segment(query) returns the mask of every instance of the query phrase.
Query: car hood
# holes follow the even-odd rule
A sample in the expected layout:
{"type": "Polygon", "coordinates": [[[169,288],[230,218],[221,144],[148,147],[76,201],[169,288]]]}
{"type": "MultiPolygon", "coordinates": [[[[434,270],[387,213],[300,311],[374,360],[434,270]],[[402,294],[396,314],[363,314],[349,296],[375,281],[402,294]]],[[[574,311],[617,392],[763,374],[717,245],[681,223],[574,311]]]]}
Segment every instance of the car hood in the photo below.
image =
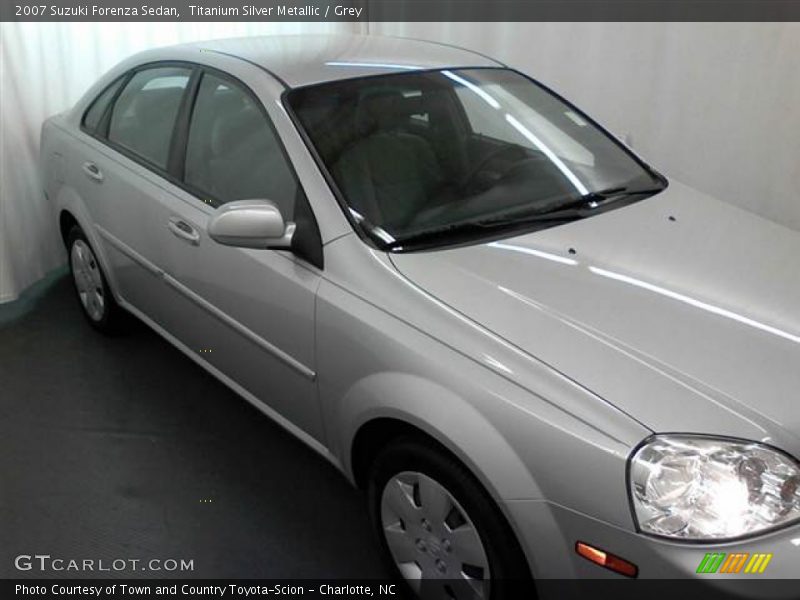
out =
{"type": "Polygon", "coordinates": [[[664,192],[643,201],[558,227],[480,244],[434,251],[391,254],[394,265],[406,278],[455,310],[587,388],[654,431],[678,431],[737,435],[769,441],[788,436],[795,447],[800,431],[800,335],[800,234],[673,182],[664,192]]]}

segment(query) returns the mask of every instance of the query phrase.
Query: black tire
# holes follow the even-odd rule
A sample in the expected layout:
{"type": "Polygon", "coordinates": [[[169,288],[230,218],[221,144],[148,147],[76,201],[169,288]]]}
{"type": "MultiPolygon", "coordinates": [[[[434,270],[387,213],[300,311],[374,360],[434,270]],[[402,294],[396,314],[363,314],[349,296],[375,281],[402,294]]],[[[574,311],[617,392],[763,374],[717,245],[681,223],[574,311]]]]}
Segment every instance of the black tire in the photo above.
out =
{"type": "MultiPolygon", "coordinates": [[[[371,465],[367,489],[370,518],[385,559],[390,568],[401,581],[409,598],[419,597],[404,578],[393,558],[386,539],[381,509],[384,487],[400,473],[415,472],[423,474],[441,484],[468,516],[479,536],[488,561],[490,577],[488,598],[492,600],[535,598],[535,589],[527,563],[516,537],[507,521],[489,494],[465,466],[444,449],[422,437],[411,436],[398,439],[383,449],[371,465]]],[[[463,594],[456,588],[442,589],[442,598],[480,598],[463,589],[463,594]]],[[[425,560],[433,552],[443,553],[440,546],[432,550],[429,545],[425,551],[425,560]]],[[[456,581],[462,579],[460,573],[451,575],[449,572],[441,576],[456,581]]],[[[453,566],[448,564],[447,569],[453,572],[453,566]]]]}
{"type": "Polygon", "coordinates": [[[80,227],[75,224],[70,231],[67,237],[67,245],[68,262],[73,286],[82,313],[92,327],[106,335],[116,335],[121,333],[126,329],[127,319],[127,314],[117,303],[108,285],[106,276],[96,256],[92,246],[80,227]],[[99,277],[100,286],[95,286],[98,296],[102,298],[102,309],[99,313],[87,307],[82,297],[78,281],[82,274],[76,274],[75,260],[73,260],[73,254],[77,245],[84,250],[89,250],[88,261],[99,277]]]}

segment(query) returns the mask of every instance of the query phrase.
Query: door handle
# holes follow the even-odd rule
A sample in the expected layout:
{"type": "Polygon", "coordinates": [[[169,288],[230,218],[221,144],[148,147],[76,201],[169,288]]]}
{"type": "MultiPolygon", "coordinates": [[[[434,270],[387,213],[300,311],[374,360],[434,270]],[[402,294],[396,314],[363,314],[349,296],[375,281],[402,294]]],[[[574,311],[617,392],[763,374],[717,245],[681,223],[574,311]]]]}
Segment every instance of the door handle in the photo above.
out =
{"type": "Polygon", "coordinates": [[[185,221],[177,217],[170,217],[168,223],[168,227],[174,235],[188,242],[193,245],[199,245],[200,236],[199,232],[191,225],[185,221]]]}
{"type": "Polygon", "coordinates": [[[104,178],[103,174],[95,163],[88,161],[82,164],[82,168],[85,174],[90,178],[98,182],[102,182],[104,178]]]}

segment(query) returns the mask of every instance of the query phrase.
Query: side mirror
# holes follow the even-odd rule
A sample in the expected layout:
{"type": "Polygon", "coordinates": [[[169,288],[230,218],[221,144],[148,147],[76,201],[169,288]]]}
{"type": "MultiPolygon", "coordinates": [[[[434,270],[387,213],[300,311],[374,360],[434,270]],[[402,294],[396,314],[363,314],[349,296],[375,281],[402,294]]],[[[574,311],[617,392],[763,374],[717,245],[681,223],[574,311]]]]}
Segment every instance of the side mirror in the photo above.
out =
{"type": "Polygon", "coordinates": [[[210,237],[220,244],[231,246],[258,249],[277,248],[289,249],[292,244],[292,240],[296,226],[293,222],[285,223],[279,209],[273,201],[253,199],[255,200],[240,200],[227,203],[217,209],[209,222],[207,230],[210,237]]]}

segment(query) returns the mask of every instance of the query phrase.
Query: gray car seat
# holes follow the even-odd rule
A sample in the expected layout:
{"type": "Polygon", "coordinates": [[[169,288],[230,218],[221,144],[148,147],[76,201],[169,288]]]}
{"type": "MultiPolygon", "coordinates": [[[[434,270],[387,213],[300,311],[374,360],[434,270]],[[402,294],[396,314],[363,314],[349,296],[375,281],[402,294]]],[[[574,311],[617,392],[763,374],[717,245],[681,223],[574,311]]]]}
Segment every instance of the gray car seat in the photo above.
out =
{"type": "Polygon", "coordinates": [[[434,197],[442,182],[441,169],[437,158],[429,143],[420,136],[403,131],[403,127],[411,113],[411,105],[399,91],[380,91],[362,97],[357,108],[355,122],[361,137],[341,154],[332,169],[334,177],[353,208],[374,224],[381,224],[384,229],[402,228],[434,197]]]}

